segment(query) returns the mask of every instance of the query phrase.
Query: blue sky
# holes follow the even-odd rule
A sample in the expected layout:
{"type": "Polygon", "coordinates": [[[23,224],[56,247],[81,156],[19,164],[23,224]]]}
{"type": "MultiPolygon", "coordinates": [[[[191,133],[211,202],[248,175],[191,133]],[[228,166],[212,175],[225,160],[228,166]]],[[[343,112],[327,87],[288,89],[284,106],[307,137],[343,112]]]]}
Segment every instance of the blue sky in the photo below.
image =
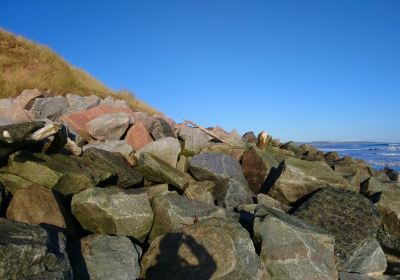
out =
{"type": "Polygon", "coordinates": [[[277,138],[284,140],[308,141],[313,140],[362,140],[400,142],[400,118],[398,109],[400,102],[400,1],[394,0],[335,0],[295,1],[241,0],[182,0],[100,1],[6,0],[0,2],[0,26],[8,30],[49,46],[71,63],[86,70],[113,89],[131,89],[140,98],[179,122],[186,117],[204,126],[220,125],[228,130],[235,128],[240,132],[265,130],[277,138]]]}

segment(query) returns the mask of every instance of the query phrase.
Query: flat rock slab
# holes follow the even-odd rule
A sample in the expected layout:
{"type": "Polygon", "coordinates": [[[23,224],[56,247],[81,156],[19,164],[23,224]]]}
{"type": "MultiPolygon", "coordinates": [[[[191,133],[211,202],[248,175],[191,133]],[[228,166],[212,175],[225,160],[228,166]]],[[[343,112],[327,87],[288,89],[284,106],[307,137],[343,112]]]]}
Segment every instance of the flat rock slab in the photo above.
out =
{"type": "Polygon", "coordinates": [[[129,157],[134,150],[132,148],[125,140],[111,140],[107,141],[102,141],[92,142],[82,147],[83,152],[88,149],[90,148],[94,148],[103,150],[115,153],[119,153],[126,158],[129,157]]]}
{"type": "Polygon", "coordinates": [[[94,234],[85,237],[80,240],[81,253],[83,258],[81,262],[74,269],[77,273],[78,279],[84,279],[86,275],[92,280],[104,280],[108,279],[121,280],[136,280],[140,272],[139,258],[141,249],[136,246],[125,236],[112,236],[106,235],[94,234]]]}
{"type": "Polygon", "coordinates": [[[335,241],[333,236],[315,226],[310,225],[299,219],[272,208],[260,207],[255,211],[254,233],[257,241],[261,243],[261,252],[260,256],[264,264],[272,279],[277,280],[305,279],[312,280],[321,280],[323,279],[336,280],[338,277],[334,256],[334,247],[335,241]]]}
{"type": "Polygon", "coordinates": [[[112,140],[120,140],[122,136],[128,128],[130,124],[130,117],[127,113],[123,112],[116,113],[111,113],[102,115],[88,122],[86,126],[88,133],[94,138],[101,141],[112,140]]]}
{"type": "Polygon", "coordinates": [[[60,275],[66,280],[73,279],[72,270],[65,249],[65,236],[61,233],[48,231],[37,225],[30,225],[11,220],[0,218],[0,278],[12,280],[27,279],[42,279],[38,276],[48,273],[60,275]]]}
{"type": "Polygon", "coordinates": [[[151,208],[148,196],[145,192],[128,192],[114,187],[112,188],[94,188],[83,191],[73,196],[71,204],[71,208],[72,212],[84,229],[86,229],[94,233],[107,234],[111,234],[123,236],[129,236],[141,241],[144,240],[151,229],[153,221],[153,212],[151,208]]]}
{"type": "Polygon", "coordinates": [[[335,255],[338,257],[337,264],[340,271],[345,271],[358,272],[352,269],[351,265],[355,260],[356,256],[362,255],[362,248],[368,248],[367,244],[372,242],[382,221],[377,209],[368,199],[354,192],[346,190],[342,190],[329,187],[323,188],[317,191],[295,211],[294,215],[299,218],[311,224],[317,225],[329,232],[335,237],[335,255]]]}
{"type": "Polygon", "coordinates": [[[172,279],[176,280],[185,279],[255,279],[259,280],[270,279],[260,259],[255,252],[254,246],[247,231],[241,227],[239,223],[216,218],[211,218],[186,227],[179,231],[172,232],[159,236],[152,241],[148,250],[143,257],[141,263],[143,271],[140,276],[148,280],[157,279],[172,279]]]}
{"type": "Polygon", "coordinates": [[[181,147],[180,142],[176,138],[170,137],[166,137],[157,140],[146,145],[138,151],[135,154],[137,158],[140,158],[141,153],[150,153],[156,156],[165,162],[169,164],[174,168],[176,168],[178,157],[181,151],[181,147]]]}
{"type": "Polygon", "coordinates": [[[119,108],[106,105],[101,105],[103,106],[98,106],[91,109],[75,113],[73,113],[62,116],[60,120],[68,126],[70,127],[83,138],[87,140],[91,139],[90,135],[85,125],[92,120],[104,114],[117,113],[121,112],[126,113],[130,116],[134,117],[134,112],[129,108],[119,108]]]}
{"type": "Polygon", "coordinates": [[[176,230],[181,229],[186,226],[190,225],[207,218],[216,217],[228,219],[234,219],[234,215],[228,211],[220,207],[213,206],[199,201],[189,199],[185,197],[170,192],[169,194],[161,195],[155,197],[152,202],[152,206],[154,213],[154,224],[150,236],[150,240],[152,240],[156,237],[165,233],[176,230]]]}

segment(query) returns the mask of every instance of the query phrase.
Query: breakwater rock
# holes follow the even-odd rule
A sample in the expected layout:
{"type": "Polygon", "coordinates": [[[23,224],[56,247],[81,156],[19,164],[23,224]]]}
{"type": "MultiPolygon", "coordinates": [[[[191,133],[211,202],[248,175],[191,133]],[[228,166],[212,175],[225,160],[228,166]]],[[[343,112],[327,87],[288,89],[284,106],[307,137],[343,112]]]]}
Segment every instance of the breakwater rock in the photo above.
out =
{"type": "Polygon", "coordinates": [[[137,111],[122,100],[102,99],[95,96],[82,97],[72,94],[58,96],[37,89],[25,91],[15,99],[0,99],[0,279],[7,279],[240,279],[265,279],[280,280],[303,279],[394,279],[400,272],[400,184],[393,174],[375,170],[362,161],[329,153],[325,154],[308,145],[297,146],[293,142],[283,143],[264,132],[257,137],[252,131],[240,136],[234,132],[226,132],[221,127],[204,128],[191,122],[177,123],[162,114],[152,115],[137,111]]]}

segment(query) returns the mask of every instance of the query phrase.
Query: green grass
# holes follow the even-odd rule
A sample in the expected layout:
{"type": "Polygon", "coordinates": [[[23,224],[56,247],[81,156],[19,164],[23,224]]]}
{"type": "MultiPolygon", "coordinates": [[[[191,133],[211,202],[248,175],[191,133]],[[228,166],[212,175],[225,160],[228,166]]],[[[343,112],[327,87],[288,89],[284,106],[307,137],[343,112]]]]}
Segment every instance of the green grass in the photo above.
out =
{"type": "Polygon", "coordinates": [[[139,111],[144,111],[153,114],[158,113],[155,109],[134,97],[132,93],[128,91],[117,92],[113,91],[84,71],[72,66],[62,58],[47,47],[40,45],[21,37],[0,29],[0,98],[14,97],[20,94],[23,90],[28,89],[37,88],[50,91],[60,95],[68,93],[73,93],[84,96],[94,94],[102,98],[110,96],[120,99],[126,100],[132,108],[139,111]]]}

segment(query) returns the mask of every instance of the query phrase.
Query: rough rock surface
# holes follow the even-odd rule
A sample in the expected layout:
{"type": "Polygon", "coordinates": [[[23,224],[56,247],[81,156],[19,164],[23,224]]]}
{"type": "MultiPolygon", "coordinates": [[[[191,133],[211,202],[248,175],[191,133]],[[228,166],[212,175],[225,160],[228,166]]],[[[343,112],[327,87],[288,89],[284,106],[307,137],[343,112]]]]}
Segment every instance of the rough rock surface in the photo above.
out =
{"type": "Polygon", "coordinates": [[[215,183],[210,181],[191,181],[193,182],[189,182],[184,192],[185,196],[189,198],[189,199],[196,200],[212,205],[214,205],[214,198],[212,194],[212,192],[215,186],[215,183]]]}
{"type": "Polygon", "coordinates": [[[145,123],[141,121],[136,121],[129,129],[125,138],[126,142],[132,147],[134,151],[137,151],[153,141],[153,140],[146,127],[145,123]]]}
{"type": "Polygon", "coordinates": [[[256,218],[254,224],[254,233],[256,238],[261,244],[261,252],[260,256],[272,279],[277,280],[306,279],[310,280],[315,279],[329,279],[336,280],[338,277],[334,257],[334,237],[317,227],[310,225],[299,219],[272,208],[261,207],[256,210],[256,218]]]}
{"type": "Polygon", "coordinates": [[[174,137],[174,134],[172,129],[170,125],[162,118],[155,118],[152,122],[150,126],[149,131],[153,138],[156,140],[166,137],[174,137]]]}
{"type": "Polygon", "coordinates": [[[31,224],[46,224],[53,225],[60,228],[73,230],[69,215],[66,210],[56,198],[51,190],[37,185],[33,185],[28,188],[18,190],[13,196],[7,211],[7,218],[21,222],[31,224]]]}
{"type": "Polygon", "coordinates": [[[117,152],[119,153],[126,158],[130,155],[133,151],[132,147],[124,140],[108,140],[110,141],[98,142],[93,142],[82,147],[83,152],[84,151],[90,148],[94,148],[103,150],[111,152],[117,152]]]}
{"type": "Polygon", "coordinates": [[[75,265],[74,269],[79,279],[102,280],[110,279],[119,280],[130,280],[137,279],[140,272],[139,258],[141,254],[140,249],[136,246],[125,236],[112,236],[106,235],[94,234],[85,237],[80,240],[80,245],[82,257],[81,262],[75,265]]]}
{"type": "Polygon", "coordinates": [[[189,181],[185,174],[174,168],[170,165],[157,157],[150,153],[141,153],[138,163],[138,168],[145,178],[145,179],[156,182],[161,183],[167,183],[172,185],[182,190],[185,189],[189,181]]]}
{"type": "Polygon", "coordinates": [[[170,232],[160,236],[151,242],[150,247],[141,260],[142,270],[141,277],[149,280],[156,279],[172,279],[176,280],[191,279],[195,280],[206,279],[254,279],[261,280],[270,279],[261,261],[255,252],[254,246],[247,231],[234,221],[229,221],[216,218],[212,218],[197,223],[190,226],[184,227],[181,231],[170,232]]]}
{"type": "Polygon", "coordinates": [[[82,156],[89,158],[94,161],[105,165],[114,170],[117,175],[117,185],[120,187],[126,188],[138,186],[143,180],[143,175],[138,171],[129,166],[123,157],[119,154],[114,153],[103,150],[93,148],[89,148],[84,151],[82,156]]]}
{"type": "Polygon", "coordinates": [[[216,183],[213,194],[219,205],[232,209],[241,204],[245,204],[252,203],[254,194],[250,190],[242,172],[241,167],[237,160],[230,156],[224,154],[212,153],[203,153],[192,158],[190,162],[190,171],[197,180],[208,180],[216,183]]]}
{"type": "Polygon", "coordinates": [[[93,188],[81,192],[73,196],[71,204],[71,209],[73,214],[84,228],[94,233],[122,235],[133,237],[138,240],[143,241],[150,231],[153,221],[153,212],[150,206],[149,199],[145,192],[129,192],[116,188],[93,188]]]}
{"type": "Polygon", "coordinates": [[[181,146],[178,140],[174,138],[170,137],[166,137],[155,141],[148,144],[138,151],[135,154],[138,159],[142,153],[150,153],[156,156],[165,162],[169,164],[174,168],[176,168],[178,157],[181,151],[181,146]]]}
{"type": "Polygon", "coordinates": [[[0,218],[0,279],[18,280],[21,279],[40,279],[40,276],[47,272],[60,279],[73,279],[72,271],[65,249],[65,238],[63,234],[46,230],[37,225],[30,225],[11,220],[0,218]]]}
{"type": "MultiPolygon", "coordinates": [[[[342,190],[329,187],[323,188],[314,193],[311,197],[298,208],[294,214],[296,216],[311,224],[317,225],[329,232],[335,237],[335,254],[337,257],[337,264],[340,271],[344,271],[359,272],[352,269],[352,263],[364,261],[362,254],[363,248],[368,248],[374,240],[378,229],[382,222],[381,218],[375,206],[366,198],[354,192],[346,190],[342,190]],[[355,258],[360,255],[359,259],[355,258]]],[[[376,272],[375,268],[371,268],[371,273],[376,272]]],[[[375,257],[382,258],[379,254],[375,257]]]]}
{"type": "Polygon", "coordinates": [[[151,240],[158,236],[174,230],[177,230],[207,218],[216,217],[228,219],[232,219],[235,217],[230,212],[222,208],[214,206],[194,200],[191,200],[185,197],[170,192],[169,194],[161,195],[155,197],[152,202],[152,206],[154,213],[154,222],[150,237],[151,240]]]}
{"type": "Polygon", "coordinates": [[[184,144],[182,153],[188,156],[192,156],[196,154],[200,153],[201,150],[210,145],[209,142],[207,134],[199,129],[185,126],[179,130],[179,138],[183,140],[184,144]]]}
{"type": "Polygon", "coordinates": [[[400,235],[400,191],[395,190],[393,191],[383,191],[377,204],[378,209],[382,216],[384,229],[388,232],[394,234],[400,235]]]}
{"type": "Polygon", "coordinates": [[[36,113],[38,118],[48,119],[54,121],[58,121],[60,117],[68,112],[69,105],[67,100],[65,97],[59,96],[53,96],[55,97],[41,98],[36,98],[33,104],[32,109],[32,110],[37,112],[36,113]]]}
{"type": "Polygon", "coordinates": [[[125,113],[122,112],[118,113],[114,113],[102,115],[88,122],[86,125],[88,132],[92,137],[98,140],[120,140],[122,136],[128,128],[130,124],[130,116],[125,113]]]}
{"type": "Polygon", "coordinates": [[[348,189],[350,184],[340,175],[336,173],[324,162],[310,161],[301,160],[296,158],[287,157],[282,168],[282,172],[269,191],[268,194],[272,197],[283,203],[288,204],[295,202],[302,197],[324,186],[329,186],[337,188],[348,189]]]}

